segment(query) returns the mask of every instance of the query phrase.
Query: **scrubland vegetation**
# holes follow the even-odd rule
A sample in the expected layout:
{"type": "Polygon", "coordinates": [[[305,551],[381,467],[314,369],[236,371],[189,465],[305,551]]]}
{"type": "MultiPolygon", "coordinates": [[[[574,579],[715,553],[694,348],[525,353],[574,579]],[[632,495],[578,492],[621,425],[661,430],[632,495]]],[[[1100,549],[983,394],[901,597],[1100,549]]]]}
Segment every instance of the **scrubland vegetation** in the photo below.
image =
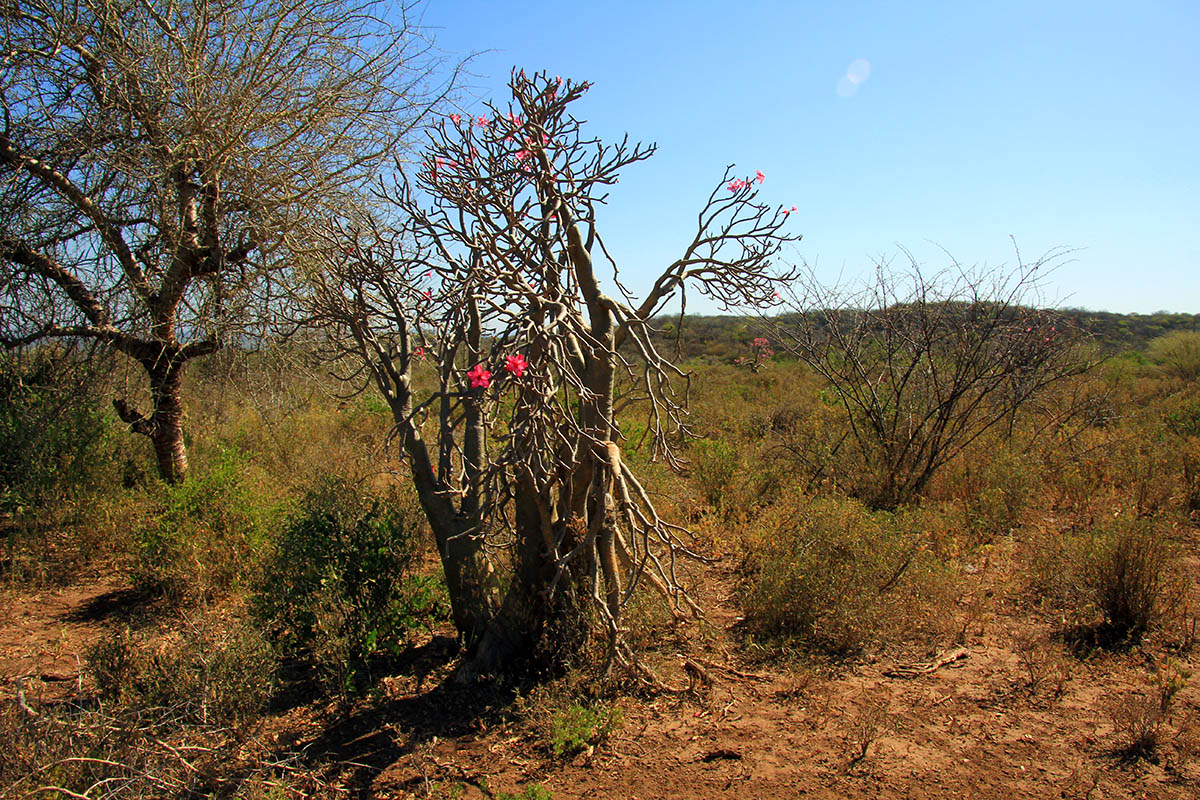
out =
{"type": "Polygon", "coordinates": [[[1004,728],[1020,742],[1069,743],[1053,770],[1125,795],[1148,771],[1180,797],[1197,786],[1195,552],[1200,496],[1199,328],[1195,316],[1121,317],[1040,308],[1036,299],[1060,252],[1006,269],[877,265],[872,283],[847,292],[780,258],[801,237],[790,211],[759,198],[765,175],[725,169],[698,204],[693,237],[636,298],[596,216],[622,172],[653,156],[654,145],[596,141],[571,106],[593,88],[588,82],[514,69],[507,96],[480,103],[478,116],[444,111],[458,79],[393,4],[206,0],[167,6],[121,0],[22,0],[4,16],[0,150],[0,576],[6,613],[0,623],[0,797],[381,796],[535,798],[582,794],[598,763],[620,764],[612,795],[712,796],[696,769],[720,773],[724,794],[751,780],[764,798],[869,774],[879,753],[920,746],[932,765],[908,777],[957,790],[968,742],[983,749],[981,781],[1015,782],[1013,749],[988,751],[1007,710],[1036,716],[1042,727],[1004,728]],[[747,317],[666,319],[690,292],[747,317]],[[927,688],[968,659],[971,678],[927,688]]]}
{"type": "MultiPolygon", "coordinates": [[[[388,439],[390,414],[368,395],[339,398],[340,382],[304,367],[303,351],[222,353],[186,384],[195,472],[178,486],[156,480],[151,449],[127,436],[113,413],[92,400],[122,375],[119,363],[99,372],[73,354],[44,349],[6,358],[3,588],[6,600],[113,571],[131,588],[127,607],[85,651],[77,688],[39,703],[36,674],[5,687],[3,773],[9,794],[113,796],[203,793],[264,796],[329,789],[318,766],[303,769],[284,752],[245,751],[298,705],[326,709],[331,719],[384,702],[388,677],[414,674],[428,691],[448,676],[456,656],[447,600],[415,494],[388,439]]],[[[775,355],[755,371],[732,364],[692,364],[693,428],[683,475],[653,463],[630,429],[627,458],[648,470],[647,490],[697,534],[693,548],[710,563],[690,566],[683,582],[717,620],[738,614],[727,633],[707,622],[679,628],[651,597],[629,612],[630,642],[667,685],[689,683],[674,653],[704,654],[726,635],[745,668],[774,670],[792,664],[835,675],[861,661],[935,651],[966,642],[981,619],[1004,614],[1032,620],[1050,636],[1023,649],[1030,690],[1069,679],[1071,667],[1107,653],[1137,653],[1145,685],[1095,711],[1112,719],[1115,750],[1132,760],[1191,758],[1178,744],[1195,715],[1174,706],[1188,680],[1195,641],[1195,522],[1200,500],[1200,394],[1157,340],[1145,351],[1115,352],[1018,413],[1014,425],[993,427],[940,468],[919,495],[896,507],[873,506],[859,451],[833,445],[845,439],[851,421],[823,378],[792,358],[775,355]],[[986,595],[964,607],[962,584],[991,560],[1007,562],[986,595]]],[[[623,721],[612,703],[640,685],[634,674],[605,679],[582,657],[520,690],[497,719],[530,720],[548,756],[561,759],[599,747],[623,721]]],[[[1200,333],[1169,333],[1169,344],[1200,333]]]]}

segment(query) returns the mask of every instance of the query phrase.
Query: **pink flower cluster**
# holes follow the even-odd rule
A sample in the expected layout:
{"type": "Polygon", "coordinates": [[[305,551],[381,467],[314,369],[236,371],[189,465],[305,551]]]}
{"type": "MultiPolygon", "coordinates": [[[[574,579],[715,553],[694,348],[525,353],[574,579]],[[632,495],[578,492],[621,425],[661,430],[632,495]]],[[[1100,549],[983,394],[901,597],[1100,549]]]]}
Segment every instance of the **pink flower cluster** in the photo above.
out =
{"type": "Polygon", "coordinates": [[[733,193],[750,186],[756,182],[760,184],[765,181],[765,174],[760,170],[756,170],[754,180],[734,179],[727,184],[728,190],[733,193]]]}
{"type": "Polygon", "coordinates": [[[775,354],[768,339],[761,337],[756,337],[751,344],[751,354],[749,357],[743,356],[734,360],[734,366],[750,368],[752,371],[756,372],[775,354]]]}
{"type": "MultiPolygon", "coordinates": [[[[493,373],[481,364],[477,364],[466,373],[471,388],[488,388],[491,383],[493,373]]],[[[504,369],[515,378],[521,378],[530,366],[522,353],[505,357],[504,369]]]]}

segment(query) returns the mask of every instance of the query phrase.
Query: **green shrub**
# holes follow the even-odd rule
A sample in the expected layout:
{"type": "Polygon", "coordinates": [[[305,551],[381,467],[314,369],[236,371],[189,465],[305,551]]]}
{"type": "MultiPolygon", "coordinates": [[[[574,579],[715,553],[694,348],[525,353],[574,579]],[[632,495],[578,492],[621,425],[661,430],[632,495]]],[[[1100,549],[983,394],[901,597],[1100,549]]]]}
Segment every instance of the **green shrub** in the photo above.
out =
{"type": "Polygon", "coordinates": [[[148,524],[137,532],[133,577],[135,587],[150,594],[164,595],[174,600],[189,598],[208,599],[255,575],[261,551],[280,517],[280,507],[266,490],[261,474],[235,451],[224,451],[207,470],[197,470],[184,482],[175,486],[163,486],[159,509],[148,524]]]}
{"type": "Polygon", "coordinates": [[[555,713],[551,719],[550,736],[551,749],[556,757],[567,758],[602,743],[623,721],[620,712],[600,703],[589,705],[574,703],[555,713]]]}
{"type": "Polygon", "coordinates": [[[346,478],[328,477],[307,493],[276,543],[255,596],[256,613],[271,627],[284,653],[314,658],[326,687],[350,694],[369,678],[369,659],[377,653],[398,652],[412,631],[448,615],[444,589],[436,579],[413,574],[416,536],[397,509],[398,498],[373,495],[346,478]]]}
{"type": "Polygon", "coordinates": [[[1169,376],[1189,380],[1200,379],[1200,331],[1174,331],[1152,340],[1147,347],[1147,356],[1169,376]]]}
{"type": "Polygon", "coordinates": [[[715,439],[695,441],[691,447],[692,460],[691,473],[706,502],[713,508],[721,508],[732,488],[740,465],[740,458],[736,447],[723,440],[715,439]]]}
{"type": "Polygon", "coordinates": [[[45,349],[23,357],[0,355],[0,513],[17,514],[27,508],[36,508],[53,499],[96,486],[112,462],[111,452],[115,429],[113,420],[99,409],[95,401],[95,378],[85,366],[45,349]]]}
{"type": "Polygon", "coordinates": [[[936,598],[938,564],[922,545],[920,536],[905,530],[892,513],[868,511],[860,502],[836,497],[811,498],[793,490],[754,523],[756,534],[747,540],[741,595],[748,629],[755,636],[793,641],[807,648],[837,656],[850,654],[897,634],[917,623],[919,606],[936,598]]]}
{"type": "Polygon", "coordinates": [[[244,722],[258,716],[271,693],[275,663],[273,650],[256,630],[245,623],[200,623],[189,621],[180,633],[155,644],[125,628],[114,632],[91,647],[85,658],[102,701],[119,707],[156,711],[178,723],[221,725],[244,722]]]}

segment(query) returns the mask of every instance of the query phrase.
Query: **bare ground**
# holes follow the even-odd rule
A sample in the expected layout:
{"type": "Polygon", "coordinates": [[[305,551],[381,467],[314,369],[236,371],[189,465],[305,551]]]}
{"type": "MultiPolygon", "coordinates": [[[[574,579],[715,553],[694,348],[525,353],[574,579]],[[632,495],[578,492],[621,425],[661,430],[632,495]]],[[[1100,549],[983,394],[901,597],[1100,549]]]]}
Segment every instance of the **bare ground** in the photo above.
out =
{"type": "MultiPolygon", "coordinates": [[[[553,757],[546,739],[546,704],[514,713],[511,696],[456,687],[438,680],[448,674],[448,642],[434,638],[414,659],[426,665],[383,680],[376,695],[348,713],[315,703],[278,705],[243,746],[241,757],[284,763],[294,797],[316,792],[355,797],[493,797],[539,783],[560,800],[571,798],[942,798],[960,797],[1109,798],[1192,798],[1200,796],[1200,692],[1194,680],[1176,696],[1149,759],[1123,753],[1128,738],[1116,726],[1120,708],[1150,708],[1156,703],[1155,672],[1169,656],[1177,669],[1192,669],[1194,658],[1188,631],[1167,630],[1145,647],[1122,653],[1073,654],[1051,636],[1048,624],[1007,593],[1003,565],[969,574],[948,628],[958,633],[926,651],[869,658],[853,664],[814,670],[793,662],[751,662],[730,631],[737,612],[728,599],[712,614],[710,633],[685,645],[688,655],[660,654],[659,668],[677,682],[692,677],[689,693],[633,693],[613,699],[623,721],[606,742],[569,760],[553,757]],[[307,771],[313,776],[309,791],[295,775],[307,771]]],[[[100,574],[69,587],[0,595],[0,674],[9,703],[20,680],[29,699],[58,699],[89,690],[79,668],[83,652],[111,625],[130,619],[140,603],[116,574],[100,574]]],[[[728,597],[723,575],[713,573],[714,597],[728,597]]],[[[1186,566],[1195,576],[1198,560],[1190,557],[1186,566]]]]}

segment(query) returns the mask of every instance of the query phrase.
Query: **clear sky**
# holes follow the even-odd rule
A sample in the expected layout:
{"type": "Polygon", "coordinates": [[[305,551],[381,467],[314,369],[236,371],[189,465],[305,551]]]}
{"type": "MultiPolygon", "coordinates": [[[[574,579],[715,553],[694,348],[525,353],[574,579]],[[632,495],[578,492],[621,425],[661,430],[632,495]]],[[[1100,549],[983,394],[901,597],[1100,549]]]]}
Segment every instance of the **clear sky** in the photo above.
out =
{"type": "Polygon", "coordinates": [[[660,151],[651,161],[628,168],[600,221],[607,241],[633,286],[645,286],[688,242],[698,209],[729,163],[745,174],[766,173],[759,198],[800,209],[790,224],[805,237],[791,258],[815,264],[822,278],[854,281],[903,244],[929,269],[947,264],[942,247],[964,264],[1013,264],[1012,236],[1028,261],[1057,246],[1077,249],[1049,281],[1052,298],[1064,305],[1121,312],[1200,311],[1200,1],[1085,2],[754,2],[498,2],[494,0],[430,0],[422,20],[449,55],[476,53],[465,108],[472,109],[472,97],[502,99],[512,65],[590,81],[595,87],[575,108],[596,135],[656,142],[660,151]]]}

